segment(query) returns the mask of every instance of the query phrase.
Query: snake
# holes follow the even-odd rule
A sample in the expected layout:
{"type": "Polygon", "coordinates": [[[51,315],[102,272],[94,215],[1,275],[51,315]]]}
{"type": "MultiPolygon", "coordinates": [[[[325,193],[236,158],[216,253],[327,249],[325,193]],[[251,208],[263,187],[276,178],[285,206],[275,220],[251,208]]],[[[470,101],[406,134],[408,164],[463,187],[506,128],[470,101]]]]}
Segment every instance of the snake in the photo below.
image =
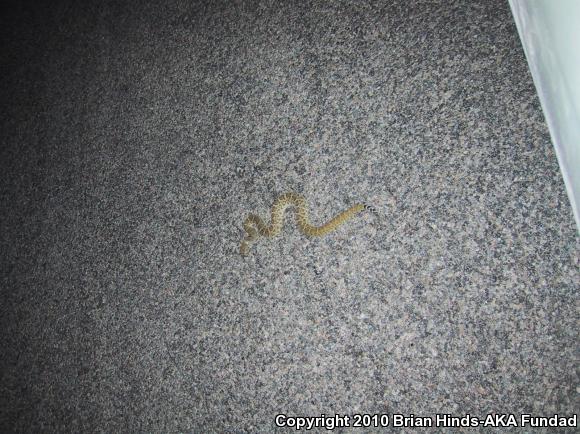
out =
{"type": "Polygon", "coordinates": [[[282,231],[284,214],[287,208],[292,207],[296,208],[296,220],[299,230],[305,235],[309,237],[321,237],[334,231],[356,215],[364,211],[369,211],[376,215],[377,212],[375,208],[366,204],[356,204],[345,210],[334,217],[326,223],[320,226],[314,226],[309,221],[308,208],[306,200],[303,196],[293,192],[289,192],[279,196],[274,202],[271,209],[271,220],[269,225],[266,225],[262,219],[256,214],[250,214],[243,223],[243,228],[246,234],[240,245],[240,255],[245,256],[249,253],[250,245],[261,237],[273,238],[282,231]]]}

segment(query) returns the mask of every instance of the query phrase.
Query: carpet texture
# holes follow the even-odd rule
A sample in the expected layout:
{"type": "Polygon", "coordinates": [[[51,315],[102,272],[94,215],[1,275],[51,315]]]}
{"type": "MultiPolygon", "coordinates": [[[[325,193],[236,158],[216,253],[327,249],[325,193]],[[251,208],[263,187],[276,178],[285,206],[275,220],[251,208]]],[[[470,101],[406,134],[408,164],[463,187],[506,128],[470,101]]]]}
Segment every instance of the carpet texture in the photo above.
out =
{"type": "MultiPolygon", "coordinates": [[[[275,415],[302,416],[373,414],[484,416],[494,413],[571,414],[579,410],[578,300],[580,243],[557,161],[507,1],[243,1],[55,2],[40,7],[19,3],[3,19],[0,175],[0,276],[1,294],[0,429],[6,432],[276,432],[275,415]],[[291,213],[280,237],[257,241],[247,259],[238,254],[243,219],[251,212],[267,217],[275,197],[290,190],[306,196],[314,223],[322,223],[358,201],[376,207],[380,217],[362,214],[322,239],[307,239],[297,229],[291,213]]],[[[360,432],[351,426],[334,432],[360,432]]]]}

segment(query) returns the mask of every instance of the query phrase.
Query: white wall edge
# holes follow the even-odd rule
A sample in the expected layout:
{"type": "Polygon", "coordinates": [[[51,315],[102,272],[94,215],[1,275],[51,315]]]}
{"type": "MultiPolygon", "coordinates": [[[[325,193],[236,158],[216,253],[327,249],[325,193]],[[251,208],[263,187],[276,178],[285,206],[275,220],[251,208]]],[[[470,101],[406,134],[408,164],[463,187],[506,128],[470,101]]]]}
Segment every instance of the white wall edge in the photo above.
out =
{"type": "Polygon", "coordinates": [[[577,226],[580,234],[580,54],[580,25],[580,1],[572,0],[509,0],[510,5],[533,79],[548,126],[577,226]]]}

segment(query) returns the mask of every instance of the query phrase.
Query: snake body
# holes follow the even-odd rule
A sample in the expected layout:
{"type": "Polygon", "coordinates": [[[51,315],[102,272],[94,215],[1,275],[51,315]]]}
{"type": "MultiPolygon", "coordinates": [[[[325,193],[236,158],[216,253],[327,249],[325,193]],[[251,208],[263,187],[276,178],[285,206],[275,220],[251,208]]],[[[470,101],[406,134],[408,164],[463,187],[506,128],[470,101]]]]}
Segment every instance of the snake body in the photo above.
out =
{"type": "Polygon", "coordinates": [[[326,223],[321,226],[313,226],[309,221],[307,204],[304,197],[294,192],[290,192],[282,195],[277,198],[274,203],[271,210],[271,218],[270,225],[266,225],[260,217],[254,214],[250,214],[243,223],[243,227],[247,234],[242,241],[240,247],[240,252],[242,256],[247,255],[251,244],[260,237],[273,237],[279,234],[283,226],[283,218],[286,209],[292,206],[296,208],[296,219],[299,230],[308,237],[321,237],[333,231],[357,214],[363,211],[367,210],[376,214],[376,210],[371,206],[363,204],[356,204],[336,216],[326,223]]]}

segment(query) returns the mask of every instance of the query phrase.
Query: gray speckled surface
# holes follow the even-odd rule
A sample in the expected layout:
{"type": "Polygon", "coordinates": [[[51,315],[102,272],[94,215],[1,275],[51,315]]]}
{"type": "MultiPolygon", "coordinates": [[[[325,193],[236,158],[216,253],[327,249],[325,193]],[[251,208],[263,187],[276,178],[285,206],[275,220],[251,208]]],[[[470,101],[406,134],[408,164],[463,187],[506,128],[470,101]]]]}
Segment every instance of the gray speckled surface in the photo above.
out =
{"type": "Polygon", "coordinates": [[[21,6],[8,15],[1,36],[7,44],[2,56],[1,238],[1,424],[3,431],[114,432],[272,432],[276,413],[295,415],[378,413],[478,415],[529,412],[539,415],[578,412],[578,334],[579,240],[555,156],[507,2],[419,1],[403,2],[218,2],[202,6],[173,0],[161,6],[135,2],[81,6],[76,2],[58,2],[45,8],[21,6]],[[253,211],[265,216],[277,194],[292,190],[307,196],[315,222],[321,222],[354,202],[365,201],[379,208],[381,220],[364,215],[321,240],[306,240],[291,223],[279,238],[258,242],[246,260],[237,255],[243,217],[253,211]]]}

